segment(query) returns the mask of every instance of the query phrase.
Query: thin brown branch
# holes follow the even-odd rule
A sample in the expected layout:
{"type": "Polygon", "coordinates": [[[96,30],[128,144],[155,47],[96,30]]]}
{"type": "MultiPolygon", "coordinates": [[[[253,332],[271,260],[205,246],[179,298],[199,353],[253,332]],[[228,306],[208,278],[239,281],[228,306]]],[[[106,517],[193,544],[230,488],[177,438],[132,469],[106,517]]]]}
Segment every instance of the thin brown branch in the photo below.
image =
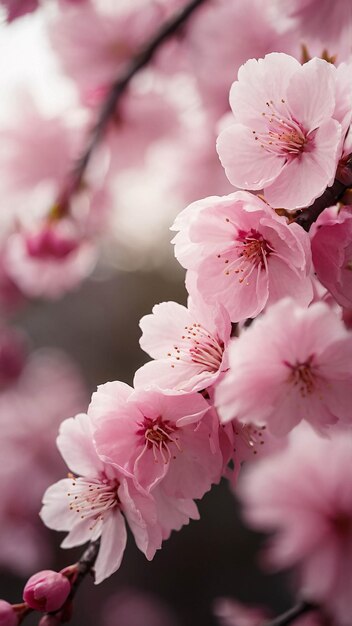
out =
{"type": "Polygon", "coordinates": [[[327,188],[323,194],[317,199],[314,202],[311,206],[301,211],[295,219],[295,221],[303,227],[308,232],[311,226],[318,218],[324,209],[334,205],[341,200],[342,197],[349,187],[350,186],[341,182],[336,178],[332,186],[327,188]]]}
{"type": "Polygon", "coordinates": [[[78,161],[71,175],[69,182],[57,204],[64,213],[71,195],[80,187],[84,175],[93,153],[103,138],[108,124],[115,113],[118,102],[126,90],[133,77],[150,62],[157,51],[163,44],[166,41],[177,33],[193,13],[200,5],[204,4],[207,0],[192,0],[164,23],[156,33],[126,65],[121,74],[112,85],[100,110],[97,121],[92,130],[85,149],[78,161]]]}
{"type": "Polygon", "coordinates": [[[294,623],[296,619],[318,608],[314,605],[305,601],[301,601],[295,606],[283,614],[277,617],[273,620],[269,622],[265,622],[264,626],[287,626],[294,623]]]}

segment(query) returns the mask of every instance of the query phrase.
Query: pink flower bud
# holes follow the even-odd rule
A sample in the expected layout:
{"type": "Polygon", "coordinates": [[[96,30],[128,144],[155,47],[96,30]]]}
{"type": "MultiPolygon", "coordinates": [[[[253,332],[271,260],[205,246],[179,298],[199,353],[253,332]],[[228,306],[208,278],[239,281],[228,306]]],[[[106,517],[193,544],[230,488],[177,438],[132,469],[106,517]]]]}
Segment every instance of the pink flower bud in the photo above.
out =
{"type": "Polygon", "coordinates": [[[18,622],[17,616],[11,604],[4,600],[0,600],[0,626],[17,626],[18,622]]]}
{"type": "Polygon", "coordinates": [[[43,570],[30,577],[25,586],[23,594],[23,600],[33,609],[48,612],[55,611],[61,608],[70,593],[71,586],[69,580],[60,573],[49,570],[43,570]]]}

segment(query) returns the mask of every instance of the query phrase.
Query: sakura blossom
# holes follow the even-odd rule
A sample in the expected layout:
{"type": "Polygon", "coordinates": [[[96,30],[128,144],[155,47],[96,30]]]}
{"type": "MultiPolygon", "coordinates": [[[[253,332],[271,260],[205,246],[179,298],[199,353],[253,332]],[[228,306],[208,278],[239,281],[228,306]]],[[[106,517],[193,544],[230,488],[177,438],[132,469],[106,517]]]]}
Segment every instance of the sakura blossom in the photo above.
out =
{"type": "Polygon", "coordinates": [[[56,530],[69,531],[61,546],[67,548],[101,538],[99,553],[95,565],[95,580],[97,585],[119,568],[125,548],[127,539],[124,517],[126,518],[139,547],[150,560],[161,544],[161,531],[155,523],[156,519],[153,503],[150,497],[137,491],[133,484],[111,466],[103,463],[96,454],[93,443],[91,422],[86,414],[80,414],[75,417],[64,421],[61,426],[57,444],[62,455],[68,466],[77,476],[73,474],[49,487],[44,495],[40,516],[47,526],[56,530]]]}
{"type": "Polygon", "coordinates": [[[161,482],[165,494],[179,498],[201,498],[210,487],[221,479],[222,459],[218,443],[218,419],[211,411],[208,415],[210,406],[200,394],[195,393],[185,394],[181,392],[162,390],[155,386],[134,390],[126,384],[113,382],[100,386],[93,396],[88,412],[95,425],[94,438],[97,453],[104,462],[112,464],[121,472],[135,480],[136,484],[149,493],[161,482]]]}
{"type": "Polygon", "coordinates": [[[350,624],[350,592],[348,572],[350,568],[352,503],[349,483],[345,478],[349,471],[352,457],[351,452],[352,439],[350,430],[336,429],[331,433],[331,438],[323,438],[301,425],[292,435],[288,448],[251,466],[243,476],[239,494],[244,506],[244,514],[251,527],[272,534],[266,557],[267,564],[276,569],[294,568],[297,584],[303,597],[317,603],[342,626],[350,624]]]}
{"type": "Polygon", "coordinates": [[[43,570],[30,577],[25,586],[23,596],[25,602],[32,608],[40,611],[51,612],[60,609],[66,600],[71,590],[71,585],[67,577],[61,573],[50,570],[43,570]]]}
{"type": "Polygon", "coordinates": [[[340,210],[337,206],[325,209],[313,226],[310,233],[314,267],[320,281],[329,291],[340,305],[346,308],[352,308],[352,206],[343,206],[340,210]]]}
{"type": "Polygon", "coordinates": [[[317,431],[322,432],[339,420],[350,423],[352,360],[352,336],[344,326],[342,321],[329,306],[321,302],[312,304],[309,309],[301,308],[291,299],[284,299],[268,309],[263,317],[257,320],[229,346],[230,369],[217,388],[215,397],[221,419],[224,423],[235,418],[245,423],[250,422],[267,426],[270,432],[276,436],[284,436],[302,420],[308,421],[317,431]]]}
{"type": "Polygon", "coordinates": [[[187,308],[175,302],[165,302],[154,306],[152,314],[143,317],[139,323],[143,333],[139,344],[154,360],[147,363],[136,372],[134,379],[135,388],[155,384],[161,388],[172,389],[189,392],[202,390],[215,383],[220,373],[227,369],[226,349],[231,333],[231,322],[226,310],[221,306],[206,306],[202,300],[198,299],[195,303],[190,300],[187,308]]]}
{"type": "Polygon", "coordinates": [[[186,283],[191,295],[197,291],[206,302],[218,302],[226,308],[233,322],[256,316],[267,306],[287,295],[292,295],[301,305],[307,305],[311,300],[313,295],[310,275],[311,269],[311,261],[309,237],[298,224],[288,224],[285,218],[276,214],[263,200],[247,192],[239,192],[222,197],[210,197],[189,206],[177,219],[172,228],[179,231],[173,241],[175,245],[175,255],[183,266],[189,270],[186,283]]]}
{"type": "Polygon", "coordinates": [[[341,150],[342,131],[341,120],[335,111],[337,102],[336,69],[328,62],[315,58],[301,66],[296,59],[283,53],[272,53],[259,60],[251,59],[240,68],[237,81],[233,83],[230,93],[230,102],[236,123],[220,134],[218,141],[218,152],[230,182],[237,187],[252,190],[264,190],[265,199],[274,207],[283,207],[291,211],[308,206],[333,183],[341,150]]]}

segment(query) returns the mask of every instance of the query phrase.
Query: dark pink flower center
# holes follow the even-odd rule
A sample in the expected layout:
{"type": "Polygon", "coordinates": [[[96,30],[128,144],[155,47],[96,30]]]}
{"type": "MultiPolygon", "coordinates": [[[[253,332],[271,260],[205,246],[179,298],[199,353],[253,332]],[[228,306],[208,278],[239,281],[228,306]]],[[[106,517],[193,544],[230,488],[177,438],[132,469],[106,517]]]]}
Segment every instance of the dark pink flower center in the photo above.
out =
{"type": "Polygon", "coordinates": [[[72,480],[71,491],[67,494],[70,500],[69,509],[79,514],[82,520],[87,518],[91,518],[92,522],[91,530],[93,530],[97,523],[103,521],[106,514],[120,504],[117,492],[119,484],[116,479],[110,480],[105,477],[99,478],[91,478],[80,477],[76,478],[72,475],[68,475],[72,480]]]}
{"type": "Polygon", "coordinates": [[[165,420],[160,416],[156,418],[152,418],[144,417],[143,423],[140,423],[136,434],[140,436],[141,442],[144,446],[144,452],[152,449],[155,462],[158,462],[159,458],[160,457],[164,463],[168,463],[172,458],[176,458],[173,453],[172,448],[173,447],[180,451],[179,438],[176,433],[178,429],[173,423],[168,420],[165,420]]]}
{"type": "MultiPolygon", "coordinates": [[[[222,362],[224,347],[224,343],[219,338],[214,336],[201,324],[196,322],[192,324],[184,327],[185,332],[178,344],[173,346],[173,352],[168,352],[168,356],[173,361],[182,361],[188,363],[193,363],[200,367],[201,372],[206,371],[214,373],[219,370],[222,362]]],[[[171,367],[176,366],[172,362],[171,367]]]]}
{"type": "Polygon", "coordinates": [[[303,152],[308,139],[306,133],[302,127],[291,115],[283,98],[280,104],[280,110],[272,100],[266,102],[266,111],[262,112],[262,116],[265,121],[266,130],[261,132],[252,131],[254,140],[259,142],[260,146],[268,152],[282,157],[291,158],[296,156],[303,152]]]}
{"type": "MultiPolygon", "coordinates": [[[[225,275],[229,276],[233,274],[237,275],[239,283],[249,285],[252,273],[258,268],[267,270],[267,259],[274,251],[271,245],[263,236],[263,235],[254,229],[246,232],[239,230],[235,239],[233,247],[225,252],[216,256],[226,265],[225,275]]],[[[226,222],[230,222],[230,218],[226,218],[226,222]]]]}
{"type": "Polygon", "coordinates": [[[60,236],[55,231],[50,228],[47,228],[37,234],[27,238],[26,243],[28,255],[35,258],[44,259],[64,259],[77,248],[77,241],[71,238],[60,236]]]}
{"type": "Polygon", "coordinates": [[[301,363],[297,362],[297,363],[293,365],[285,361],[284,364],[291,369],[288,377],[287,382],[296,387],[297,387],[302,397],[305,397],[315,391],[317,382],[317,375],[314,369],[312,364],[313,356],[310,356],[305,363],[301,363]]]}

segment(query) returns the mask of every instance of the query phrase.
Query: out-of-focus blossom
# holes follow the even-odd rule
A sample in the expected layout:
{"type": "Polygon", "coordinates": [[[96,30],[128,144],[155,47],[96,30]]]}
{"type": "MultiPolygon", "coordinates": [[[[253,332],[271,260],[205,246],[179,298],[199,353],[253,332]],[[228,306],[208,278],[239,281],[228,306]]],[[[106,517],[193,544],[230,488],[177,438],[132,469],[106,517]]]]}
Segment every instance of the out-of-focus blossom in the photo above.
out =
{"type": "Polygon", "coordinates": [[[38,522],[38,513],[43,492],[50,482],[56,479],[60,470],[60,459],[55,448],[55,436],[60,422],[69,415],[80,410],[86,401],[84,385],[75,366],[60,352],[52,350],[41,350],[26,356],[24,343],[22,337],[7,329],[3,329],[1,335],[0,364],[1,378],[0,411],[0,423],[1,431],[0,450],[3,466],[0,478],[0,487],[2,495],[0,507],[0,561],[14,571],[25,574],[45,564],[45,560],[50,558],[49,544],[41,526],[38,522]],[[11,486],[21,482],[21,499],[11,486]]]}
{"type": "Polygon", "coordinates": [[[236,192],[228,196],[206,198],[186,208],[176,220],[172,228],[179,231],[174,240],[176,257],[185,268],[191,271],[186,283],[192,296],[194,288],[208,302],[220,302],[228,311],[233,322],[256,316],[267,305],[289,294],[302,304],[307,305],[312,298],[312,287],[309,275],[311,267],[309,236],[296,224],[288,224],[285,218],[276,214],[274,210],[259,198],[247,192],[236,192]]]}
{"type": "Polygon", "coordinates": [[[105,604],[102,620],[102,626],[115,626],[118,622],[118,626],[177,626],[179,622],[169,606],[160,598],[151,594],[138,589],[128,588],[120,591],[112,595],[105,604]]]}
{"type": "Polygon", "coordinates": [[[198,83],[205,107],[215,113],[218,117],[228,110],[228,93],[231,85],[241,65],[251,58],[260,58],[271,52],[277,51],[284,52],[290,52],[292,48],[293,36],[279,33],[272,21],[269,10],[269,3],[264,0],[240,0],[234,3],[223,0],[216,0],[209,4],[205,4],[194,16],[192,23],[187,31],[187,35],[183,44],[189,54],[192,70],[198,83]]]}
{"type": "Polygon", "coordinates": [[[303,419],[308,421],[315,429],[322,431],[339,420],[351,422],[352,378],[352,334],[345,329],[342,321],[327,304],[315,303],[308,309],[299,308],[292,300],[285,299],[269,308],[263,317],[256,321],[229,346],[229,359],[230,369],[218,386],[215,397],[221,418],[224,422],[236,418],[245,423],[252,422],[261,425],[266,424],[273,434],[279,436],[285,435],[303,419]]]}
{"type": "MultiPolygon", "coordinates": [[[[0,154],[0,164],[3,175],[0,182],[0,189],[6,210],[2,213],[1,252],[5,274],[29,297],[45,297],[54,298],[77,286],[92,270],[95,264],[97,241],[107,220],[108,192],[101,187],[105,173],[100,172],[95,161],[76,191],[66,194],[70,186],[72,162],[77,158],[85,135],[81,127],[72,129],[59,118],[46,118],[38,111],[28,94],[21,93],[14,118],[6,129],[0,128],[1,147],[0,154]]],[[[105,162],[101,152],[100,161],[105,162]]]]}
{"type": "Polygon", "coordinates": [[[325,209],[311,229],[311,242],[314,267],[320,281],[329,291],[340,305],[347,308],[352,308],[352,207],[344,206],[339,210],[337,206],[325,209]]]}
{"type": "Polygon", "coordinates": [[[349,477],[352,463],[352,439],[350,430],[334,430],[330,438],[320,438],[312,431],[301,426],[292,436],[289,447],[275,455],[266,458],[248,468],[248,474],[244,476],[239,492],[244,506],[245,519],[257,530],[273,533],[266,560],[275,568],[295,567],[301,595],[326,609],[340,626],[349,626],[351,614],[350,572],[352,537],[352,501],[349,477]]]}
{"type": "Polygon", "coordinates": [[[223,131],[218,138],[218,151],[228,178],[236,187],[253,190],[263,190],[266,200],[273,206],[292,210],[308,206],[333,182],[341,149],[342,131],[336,103],[339,93],[336,87],[337,76],[335,67],[325,61],[316,58],[301,66],[297,60],[287,54],[273,53],[260,60],[251,59],[240,68],[237,81],[233,83],[230,94],[230,101],[236,123],[223,131]]]}
{"type": "Polygon", "coordinates": [[[36,224],[33,230],[22,227],[16,232],[9,236],[5,249],[5,266],[8,274],[19,288],[30,297],[37,297],[56,298],[77,286],[90,274],[95,264],[97,256],[97,250],[93,243],[86,238],[82,238],[71,220],[61,218],[59,222],[36,224]]]}
{"type": "Polygon", "coordinates": [[[331,57],[335,57],[338,62],[348,59],[352,51],[352,8],[349,0],[336,0],[332,3],[328,0],[273,0],[271,8],[274,12],[274,21],[282,31],[289,36],[294,36],[310,50],[312,44],[321,52],[326,51],[331,57]]]}
{"type": "Polygon", "coordinates": [[[139,323],[143,333],[140,342],[141,347],[154,359],[140,368],[135,374],[134,383],[136,387],[141,387],[155,384],[162,388],[192,392],[201,390],[213,384],[221,372],[227,369],[227,364],[225,351],[231,335],[231,322],[226,310],[220,305],[208,306],[199,298],[194,302],[190,300],[187,308],[175,302],[165,302],[154,306],[152,314],[144,316],[139,323]]]}
{"type": "Polygon", "coordinates": [[[70,593],[71,585],[67,577],[59,572],[48,570],[43,570],[31,576],[24,587],[23,596],[24,601],[33,609],[38,611],[49,612],[56,611],[61,608],[70,593]]]}
{"type": "Polygon", "coordinates": [[[18,618],[11,604],[4,600],[0,600],[0,626],[17,626],[18,622],[18,618]]]}
{"type": "Polygon", "coordinates": [[[201,498],[213,483],[217,483],[221,477],[222,459],[218,443],[218,422],[216,417],[209,409],[209,405],[199,393],[186,394],[174,391],[162,391],[157,386],[134,390],[124,383],[114,382],[100,386],[92,398],[88,413],[92,418],[95,424],[94,438],[97,451],[104,462],[113,464],[118,470],[131,477],[144,489],[150,492],[161,482],[165,494],[177,498],[201,498]]]}
{"type": "Polygon", "coordinates": [[[6,18],[9,23],[22,16],[32,12],[36,10],[39,6],[39,0],[1,0],[0,4],[5,8],[6,12],[6,18]]]}
{"type": "Polygon", "coordinates": [[[162,20],[163,12],[161,8],[155,0],[137,0],[132,3],[128,0],[119,0],[119,3],[90,2],[78,7],[62,7],[62,11],[49,22],[49,34],[52,45],[65,71],[76,83],[85,102],[98,99],[105,96],[105,91],[114,81],[130,58],[136,53],[155,31],[162,20]]]}

